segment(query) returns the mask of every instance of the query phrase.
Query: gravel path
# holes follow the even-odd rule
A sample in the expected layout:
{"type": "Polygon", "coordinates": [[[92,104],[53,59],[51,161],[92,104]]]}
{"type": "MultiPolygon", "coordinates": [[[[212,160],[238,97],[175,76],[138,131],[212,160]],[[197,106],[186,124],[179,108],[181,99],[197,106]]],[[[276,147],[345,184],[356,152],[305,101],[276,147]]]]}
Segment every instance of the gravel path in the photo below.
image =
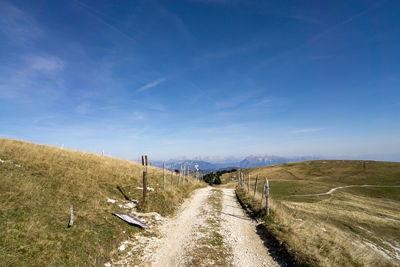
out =
{"type": "Polygon", "coordinates": [[[163,218],[157,221],[149,221],[152,236],[136,235],[133,239],[122,242],[120,248],[127,255],[121,255],[120,259],[107,266],[236,266],[280,266],[269,254],[263,242],[256,232],[256,224],[247,216],[238,203],[233,189],[220,189],[209,187],[196,190],[190,199],[186,200],[175,217],[169,219],[163,218]]]}
{"type": "Polygon", "coordinates": [[[171,220],[166,222],[160,229],[162,238],[161,244],[154,253],[152,259],[152,266],[183,266],[184,262],[185,244],[192,242],[192,230],[200,213],[202,207],[205,203],[211,193],[211,187],[198,189],[190,200],[185,202],[177,216],[171,220]]]}
{"type": "Polygon", "coordinates": [[[223,203],[222,218],[224,222],[221,227],[224,229],[223,234],[228,243],[232,246],[233,252],[233,259],[232,266],[280,266],[270,255],[267,249],[256,232],[256,224],[248,217],[240,206],[236,199],[235,193],[234,189],[221,189],[223,192],[223,203]]]}

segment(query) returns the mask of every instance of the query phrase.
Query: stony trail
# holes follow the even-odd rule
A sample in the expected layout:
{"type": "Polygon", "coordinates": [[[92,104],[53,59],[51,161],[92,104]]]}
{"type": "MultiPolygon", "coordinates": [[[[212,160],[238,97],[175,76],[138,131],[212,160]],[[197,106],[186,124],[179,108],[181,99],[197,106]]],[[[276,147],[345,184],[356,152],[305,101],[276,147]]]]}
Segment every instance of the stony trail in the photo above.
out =
{"type": "Polygon", "coordinates": [[[222,218],[225,222],[221,225],[225,230],[225,238],[231,245],[233,249],[233,259],[232,266],[280,266],[271,256],[256,232],[256,223],[250,219],[237,202],[234,189],[221,189],[223,192],[223,203],[222,218]]]}
{"type": "Polygon", "coordinates": [[[256,234],[256,223],[248,217],[238,203],[233,189],[207,187],[195,191],[191,198],[186,200],[175,217],[169,219],[165,219],[161,222],[154,224],[154,236],[150,237],[137,236],[135,241],[124,241],[123,245],[130,243],[139,245],[133,245],[127,256],[123,257],[120,261],[112,263],[116,266],[256,266],[280,266],[271,256],[260,237],[256,234]]]}

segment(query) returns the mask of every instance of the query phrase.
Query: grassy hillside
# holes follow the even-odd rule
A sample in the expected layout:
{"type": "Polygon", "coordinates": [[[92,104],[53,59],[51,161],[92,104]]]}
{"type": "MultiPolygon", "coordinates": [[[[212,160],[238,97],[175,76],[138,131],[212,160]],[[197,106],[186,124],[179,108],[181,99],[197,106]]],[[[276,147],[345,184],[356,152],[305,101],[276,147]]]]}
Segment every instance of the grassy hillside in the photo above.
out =
{"type": "MultiPolygon", "coordinates": [[[[126,237],[141,230],[122,221],[111,215],[112,212],[126,212],[118,203],[123,203],[124,198],[117,188],[118,185],[131,199],[141,200],[142,191],[134,188],[142,186],[142,167],[136,163],[102,156],[24,142],[0,138],[0,266],[77,266],[100,265],[109,259],[111,251],[126,237]],[[72,228],[67,228],[70,204],[75,208],[75,222],[72,228]],[[108,198],[117,200],[117,204],[107,203],[108,198]]],[[[163,215],[170,215],[179,202],[193,190],[201,185],[192,181],[187,185],[174,188],[174,193],[162,191],[162,170],[152,167],[148,167],[148,184],[156,190],[149,192],[149,211],[155,211],[163,215]]],[[[166,180],[170,181],[169,173],[166,180]]]]}
{"type": "MultiPolygon", "coordinates": [[[[259,173],[260,181],[256,197],[242,190],[238,191],[240,197],[256,211],[261,217],[265,215],[264,208],[260,206],[261,191],[264,178],[269,177],[272,202],[272,217],[265,220],[268,228],[300,261],[308,265],[323,266],[400,266],[400,187],[356,187],[339,189],[330,195],[314,196],[297,196],[300,195],[324,193],[335,187],[350,185],[375,185],[400,186],[400,163],[365,161],[310,161],[308,162],[291,163],[244,170],[247,182],[249,174],[251,178],[251,188],[254,189],[255,176],[259,173]]],[[[223,181],[229,181],[234,174],[228,174],[223,177],[223,181]]]]}

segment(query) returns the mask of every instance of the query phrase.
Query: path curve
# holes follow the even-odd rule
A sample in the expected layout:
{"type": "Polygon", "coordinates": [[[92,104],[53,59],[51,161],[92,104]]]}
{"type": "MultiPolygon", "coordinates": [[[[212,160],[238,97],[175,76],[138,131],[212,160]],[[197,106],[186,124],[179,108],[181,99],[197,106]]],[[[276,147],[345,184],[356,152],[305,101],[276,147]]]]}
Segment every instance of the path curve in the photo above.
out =
{"type": "Polygon", "coordinates": [[[355,187],[400,187],[400,186],[394,186],[376,185],[347,185],[349,186],[345,186],[333,188],[327,192],[325,193],[314,194],[296,195],[291,195],[294,196],[302,197],[311,196],[316,196],[329,195],[333,193],[335,191],[339,189],[355,187]]]}

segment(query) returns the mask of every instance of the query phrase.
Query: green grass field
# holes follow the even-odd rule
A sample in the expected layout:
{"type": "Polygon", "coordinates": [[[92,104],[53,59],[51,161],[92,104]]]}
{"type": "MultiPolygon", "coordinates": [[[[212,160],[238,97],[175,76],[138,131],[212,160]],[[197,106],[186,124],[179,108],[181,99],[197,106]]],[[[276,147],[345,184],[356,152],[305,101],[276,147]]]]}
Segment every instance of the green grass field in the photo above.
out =
{"type": "MultiPolygon", "coordinates": [[[[241,192],[244,200],[263,217],[263,209],[260,205],[260,198],[264,178],[269,177],[272,203],[272,219],[266,222],[270,231],[296,255],[300,261],[310,265],[321,266],[400,266],[400,187],[357,187],[338,189],[330,195],[314,196],[294,196],[300,195],[324,193],[335,187],[351,185],[373,185],[400,186],[400,163],[365,161],[314,161],[293,163],[243,170],[248,184],[248,174],[251,178],[250,194],[244,193],[247,189],[241,192]],[[256,174],[260,175],[256,199],[252,198],[256,174]]],[[[224,175],[223,181],[228,182],[237,173],[224,175]]]]}
{"type": "MultiPolygon", "coordinates": [[[[142,191],[134,188],[142,186],[142,167],[136,163],[98,155],[0,138],[0,266],[78,266],[101,265],[108,261],[118,244],[134,233],[142,230],[126,223],[113,216],[112,212],[128,212],[117,205],[125,202],[124,198],[117,188],[118,185],[131,199],[141,200],[142,191]],[[67,228],[70,213],[69,208],[71,204],[75,208],[75,223],[71,228],[67,228]],[[108,198],[117,200],[117,204],[107,203],[108,198]]],[[[148,185],[156,190],[150,191],[148,210],[157,212],[165,216],[173,213],[178,203],[192,191],[202,185],[192,180],[189,185],[175,187],[173,192],[162,192],[162,170],[152,167],[148,167],[148,185]]],[[[169,186],[170,176],[168,171],[167,180],[169,186]]]]}

